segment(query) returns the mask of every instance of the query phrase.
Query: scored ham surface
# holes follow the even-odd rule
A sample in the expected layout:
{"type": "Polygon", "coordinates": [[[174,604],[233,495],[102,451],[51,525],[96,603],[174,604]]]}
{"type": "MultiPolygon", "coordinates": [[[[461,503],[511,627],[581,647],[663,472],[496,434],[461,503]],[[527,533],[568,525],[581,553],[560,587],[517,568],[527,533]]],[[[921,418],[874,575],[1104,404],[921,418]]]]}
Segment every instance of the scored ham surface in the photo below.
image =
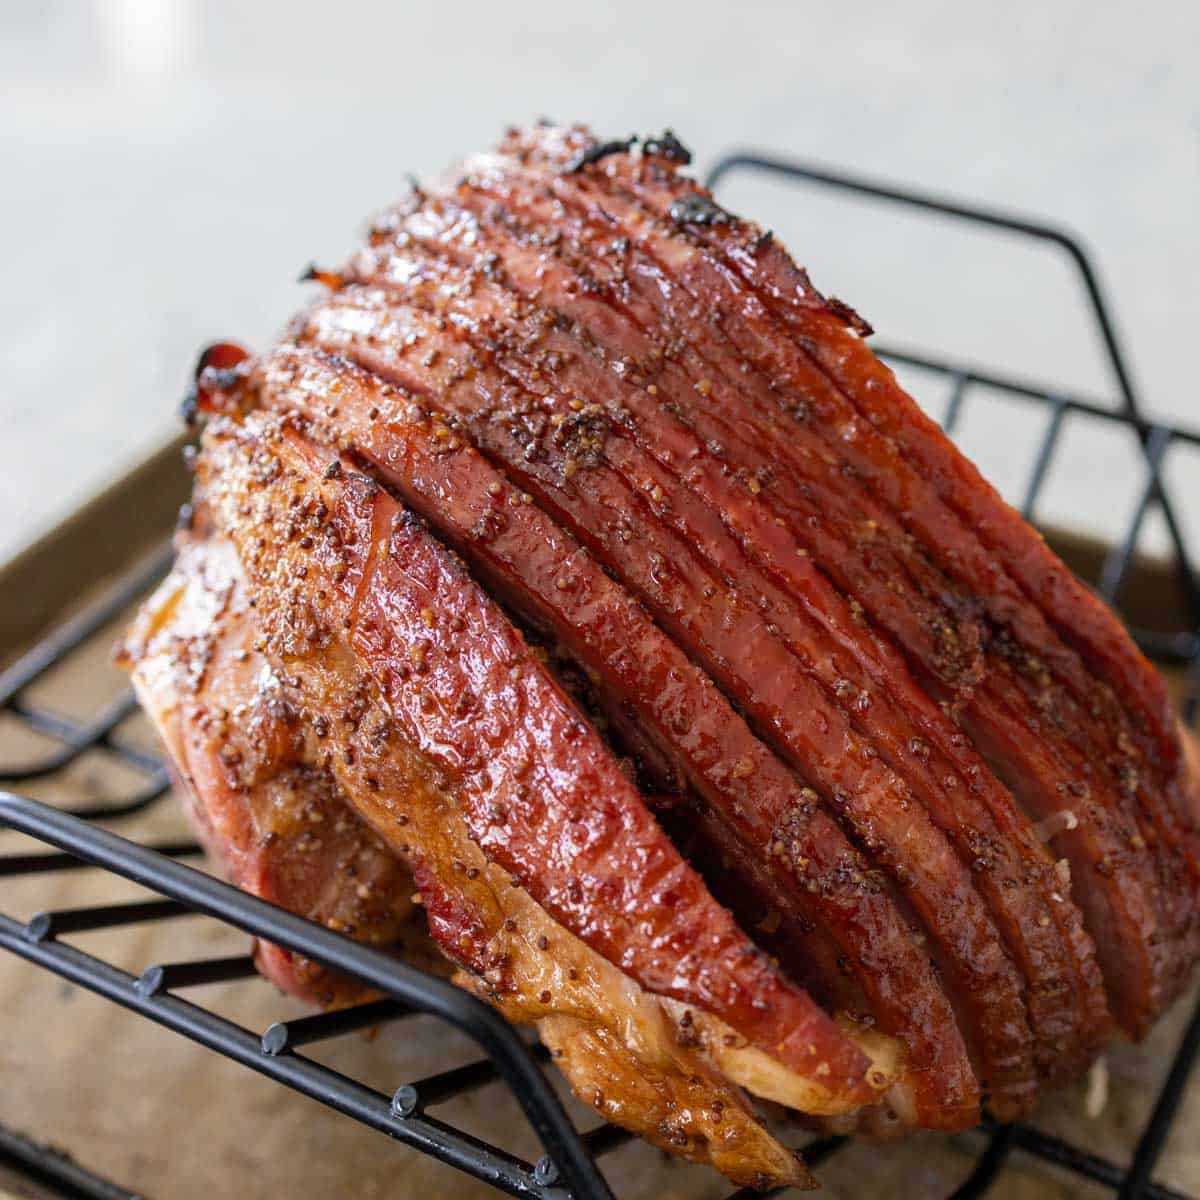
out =
{"type": "Polygon", "coordinates": [[[511,487],[487,461],[465,445],[445,454],[449,424],[367,375],[334,366],[318,354],[285,350],[265,360],[259,393],[265,402],[319,419],[320,399],[338,382],[338,429],[383,470],[383,476],[531,622],[544,626],[596,680],[598,696],[611,701],[610,717],[634,716],[644,735],[736,842],[750,847],[769,878],[761,882],[783,922],[796,927],[801,945],[796,964],[805,983],[828,990],[829,961],[847,956],[864,996],[858,1014],[907,1042],[912,1089],[923,1124],[960,1124],[963,1106],[974,1116],[975,1087],[949,1006],[936,975],[888,892],[870,877],[870,864],[851,846],[835,821],[815,804],[815,794],[758,741],[720,693],[581,546],[511,487]],[[835,941],[830,950],[816,941],[825,928],[835,941]]]}
{"type": "MultiPolygon", "coordinates": [[[[575,1088],[607,1117],[747,1183],[802,1182],[803,1172],[757,1120],[748,1093],[779,1102],[828,1129],[969,1128],[985,1108],[1004,1121],[1028,1114],[1044,1090],[1081,1075],[1117,1027],[1138,1038],[1189,982],[1200,939],[1194,774],[1160,680],[1113,617],[965,461],[865,346],[861,318],[820,294],[770,235],[723,210],[679,168],[685,155],[674,138],[603,147],[583,128],[522,129],[382,214],[342,269],[312,272],[326,289],[259,358],[224,344],[203,358],[193,405],[208,421],[197,465],[198,522],[181,538],[179,564],[127,644],[140,695],[161,727],[208,845],[240,886],[399,952],[410,926],[411,869],[434,939],[471,985],[516,1020],[534,1020],[575,1088]],[[516,920],[567,946],[605,996],[590,1008],[571,979],[533,989],[548,966],[505,934],[516,920]]],[[[259,963],[282,986],[324,1004],[346,1002],[353,985],[263,946],[259,963]]]]}
{"type": "MultiPolygon", "coordinates": [[[[251,419],[242,425],[213,422],[196,469],[216,526],[236,546],[253,596],[268,659],[288,676],[314,670],[310,708],[335,684],[349,689],[351,704],[335,694],[328,707],[331,740],[356,722],[354,696],[365,706],[377,691],[382,716],[370,735],[384,745],[392,736],[425,759],[452,785],[473,839],[563,925],[649,990],[708,1010],[826,1094],[831,1112],[875,1099],[882,1082],[866,1054],[798,988],[788,982],[717,904],[660,829],[636,789],[580,711],[462,564],[374,481],[352,470],[287,423],[251,419]]],[[[397,848],[404,845],[403,821],[372,823],[397,848]]],[[[347,796],[362,811],[375,788],[369,776],[347,796]]]]}

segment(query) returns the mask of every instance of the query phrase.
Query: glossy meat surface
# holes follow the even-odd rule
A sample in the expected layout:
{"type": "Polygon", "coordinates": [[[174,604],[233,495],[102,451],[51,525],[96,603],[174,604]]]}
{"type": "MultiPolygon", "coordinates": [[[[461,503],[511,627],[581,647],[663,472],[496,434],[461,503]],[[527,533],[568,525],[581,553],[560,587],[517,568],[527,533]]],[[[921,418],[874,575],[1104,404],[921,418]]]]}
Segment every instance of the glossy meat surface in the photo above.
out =
{"type": "MultiPolygon", "coordinates": [[[[1059,1066],[1075,1054],[1086,1061],[1105,1025],[1103,1001],[1075,913],[1057,914],[1054,864],[994,777],[961,750],[967,743],[911,681],[898,657],[865,634],[848,606],[796,550],[758,495],[727,475],[727,464],[703,463],[704,444],[684,428],[663,429],[662,405],[677,413],[688,398],[669,393],[662,374],[655,375],[658,401],[644,390],[643,359],[634,359],[640,387],[576,362],[579,348],[561,335],[563,310],[574,316],[595,305],[596,287],[557,285],[555,310],[518,308],[491,279],[502,275],[509,287],[518,287],[514,254],[528,260],[533,251],[490,239],[473,218],[437,209],[437,222],[458,233],[445,244],[467,262],[482,253],[503,264],[487,277],[395,250],[387,257],[379,245],[356,261],[361,272],[372,262],[371,283],[403,279],[405,300],[421,304],[432,316],[416,313],[376,290],[345,288],[295,326],[302,335],[352,355],[380,372],[469,412],[473,397],[466,383],[454,384],[469,364],[471,384],[485,409],[470,431],[545,502],[538,484],[557,475],[555,438],[539,435],[539,421],[566,429],[572,415],[560,397],[589,396],[596,402],[582,413],[595,429],[609,428],[596,457],[624,470],[629,490],[656,494],[686,542],[707,545],[723,580],[738,576],[761,608],[772,597],[766,619],[823,672],[823,683],[838,701],[852,700],[855,723],[873,733],[888,762],[922,798],[940,829],[955,838],[964,864],[989,863],[976,880],[1004,925],[1006,940],[1029,973],[1042,1061],[1059,1066]],[[526,390],[513,416],[493,406],[507,379],[526,390]],[[746,532],[737,545],[708,516],[743,517],[746,532]],[[820,625],[808,624],[768,571],[790,584],[820,625]],[[507,418],[520,426],[520,437],[500,446],[494,424],[507,418]],[[437,325],[448,315],[450,328],[480,333],[465,348],[437,325]],[[1083,1027],[1077,1016],[1076,997],[1081,991],[1093,1001],[1092,1023],[1083,1027]],[[542,404],[530,394],[539,375],[555,387],[542,404]],[[687,463],[685,489],[661,463],[687,463]],[[1020,861],[1008,856],[1014,843],[996,831],[996,816],[1012,832],[1020,861]],[[633,445],[659,449],[660,463],[650,462],[633,445]],[[947,749],[965,775],[948,774],[947,749]],[[504,375],[487,371],[488,357],[504,365],[504,375]],[[532,449],[545,468],[525,468],[532,449]],[[741,559],[743,549],[760,560],[752,567],[741,559]],[[896,701],[866,705],[880,693],[896,701]],[[987,808],[973,800],[976,790],[985,792],[987,808]],[[857,661],[836,653],[843,645],[857,661]],[[921,724],[906,720],[915,709],[921,724]]],[[[557,282],[542,253],[524,267],[531,293],[539,280],[557,282]]],[[[1020,1107],[1020,1068],[1009,1067],[1010,1095],[1020,1107]]],[[[999,1011],[994,994],[978,1000],[986,1022],[999,1011]]],[[[579,341],[606,328],[602,313],[578,334],[579,341]]],[[[774,674],[760,652],[749,669],[774,674]]],[[[1003,1058],[1011,1041],[1003,1031],[994,1044],[1003,1058]]],[[[943,899],[929,909],[947,916],[955,907],[943,899]]],[[[671,549],[656,545],[649,553],[670,561],[671,549]]],[[[434,224],[432,199],[418,215],[434,224]]],[[[619,549],[598,551],[611,566],[619,549]]],[[[998,1068],[991,1082],[998,1091],[1004,1082],[998,1068]]],[[[733,684],[741,700],[749,684],[733,684]]],[[[415,227],[406,220],[399,241],[415,227]]]]}
{"type": "Polygon", "coordinates": [[[338,384],[337,426],[344,440],[378,466],[383,477],[518,610],[545,629],[592,678],[599,698],[611,698],[614,719],[623,705],[727,834],[717,834],[747,847],[765,870],[742,877],[765,897],[796,937],[795,967],[817,987],[828,987],[829,952],[816,939],[826,933],[834,957],[846,956],[869,999],[857,1018],[872,1020],[908,1045],[908,1086],[927,1121],[957,1119],[948,1098],[956,1086],[970,1093],[969,1071],[941,985],[901,914],[833,820],[814,803],[812,791],[757,739],[709,680],[573,538],[508,483],[489,463],[464,443],[447,453],[451,425],[404,395],[317,353],[285,349],[265,360],[254,381],[260,403],[323,420],[322,399],[338,384]]]}
{"type": "MultiPolygon", "coordinates": [[[[701,195],[694,185],[654,160],[637,166],[614,158],[594,174],[609,210],[619,203],[618,192],[627,187],[639,203],[639,229],[666,231],[673,272],[688,296],[704,304],[714,324],[734,343],[748,364],[769,376],[784,408],[799,404],[832,453],[896,513],[908,534],[961,585],[1003,635],[1013,639],[1032,683],[1024,724],[1038,737],[1062,741],[1064,725],[1075,735],[1088,728],[1094,753],[1068,783],[1096,799],[1106,824],[1118,828],[1120,843],[1098,859],[1071,860],[1089,908],[1115,902],[1151,914],[1139,946],[1147,955],[1142,973],[1108,940],[1099,945],[1111,997],[1126,1028],[1137,1035],[1179,988],[1179,964],[1195,961],[1195,831],[1179,820],[1178,779],[1170,766],[1179,756],[1173,722],[1168,720],[1157,750],[1143,751],[1151,731],[1164,729],[1165,689],[1110,612],[1090,596],[899,388],[891,373],[864,347],[844,309],[826,302],[776,244],[754,226],[728,217],[708,223],[677,220],[679,200],[701,195]],[[1022,565],[1035,561],[1052,586],[1034,587],[1022,565]],[[1120,880],[1123,899],[1091,880],[1095,874],[1120,880]],[[1159,763],[1159,779],[1134,800],[1131,794],[1159,763]],[[949,476],[957,476],[956,505],[946,502],[949,476]],[[1076,640],[1098,669],[1094,675],[1075,650],[1076,640]],[[1126,712],[1109,687],[1120,686],[1130,701],[1126,712]],[[999,526],[1008,530],[1004,546],[987,533],[999,526]],[[1066,709],[1075,704],[1074,728],[1066,709]]],[[[551,131],[510,140],[517,153],[559,164],[573,152],[551,131]]],[[[1116,924],[1125,919],[1119,910],[1108,914],[1116,924]]]]}
{"type": "MultiPolygon", "coordinates": [[[[452,799],[429,785],[428,770],[411,757],[377,754],[370,768],[385,774],[373,812],[387,804],[389,824],[403,807],[408,853],[447,955],[480,973],[460,972],[459,983],[493,1002],[513,1021],[533,1022],[578,1095],[607,1117],[676,1154],[713,1165],[741,1184],[812,1186],[801,1161],[775,1141],[754,1112],[740,1087],[781,1104],[820,1110],[820,1096],[705,1014],[650,997],[548,917],[505,873],[490,865],[471,841],[452,799]],[[467,952],[461,938],[466,927],[477,940],[467,952]]],[[[177,738],[174,720],[195,693],[229,707],[232,722],[260,707],[267,663],[252,647],[257,635],[234,549],[225,539],[184,534],[175,571],[146,607],[126,646],[139,693],[158,720],[180,772],[186,771],[197,823],[231,878],[245,889],[365,941],[382,944],[420,963],[426,951],[407,926],[414,884],[399,860],[368,830],[340,789],[363,788],[365,776],[344,764],[335,781],[321,764],[328,741],[307,702],[306,676],[268,684],[275,706],[288,708],[286,768],[329,780],[332,803],[316,809],[313,786],[282,792],[261,769],[254,782],[195,772],[196,748],[177,738]],[[339,826],[341,847],[370,845],[372,871],[359,855],[326,855],[321,839],[326,827],[339,826]],[[363,911],[367,892],[395,906],[390,926],[363,911]],[[306,902],[315,882],[353,923],[306,902]],[[230,832],[238,820],[259,825],[254,839],[230,832]],[[250,867],[249,859],[268,850],[275,871],[250,867]],[[220,673],[219,700],[203,679],[210,671],[220,673]],[[273,828],[264,832],[261,814],[270,809],[273,828]]],[[[259,946],[259,967],[283,989],[327,1007],[368,998],[353,981],[322,976],[316,963],[296,962],[278,947],[259,946]]],[[[349,742],[372,754],[370,739],[349,742]]]]}
{"type": "MultiPolygon", "coordinates": [[[[197,468],[219,527],[236,545],[255,597],[268,655],[286,672],[313,650],[333,641],[362,695],[377,687],[393,716],[378,736],[396,737],[453,781],[472,836],[488,859],[507,870],[563,925],[650,990],[708,1009],[795,1072],[826,1084],[831,1100],[851,1106],[876,1098],[869,1060],[803,992],[787,983],[714,901],[662,832],[617,762],[514,629],[456,559],[376,484],[316,447],[287,424],[252,420],[246,428],[219,421],[210,426],[197,468]]],[[[387,826],[392,840],[403,842],[403,832],[387,826]]]]}
{"type": "MultiPolygon", "coordinates": [[[[846,476],[841,491],[884,498],[902,520],[908,541],[926,539],[921,551],[970,589],[965,595],[990,621],[984,632],[1000,648],[989,655],[990,676],[984,678],[984,706],[997,713],[996,693],[1011,662],[1019,665],[1015,681],[1024,694],[1015,712],[1028,731],[1059,746],[1059,784],[1090,798],[1089,815],[1114,833],[1101,853],[1081,856],[1079,839],[1058,839],[1072,866],[1083,903],[1093,912],[1110,907],[1097,932],[1144,918],[1136,949],[1102,936],[1099,946],[1115,1008],[1125,1027],[1138,1033],[1178,988],[1178,965],[1194,959],[1194,866],[1162,787],[1130,803],[1130,780],[1140,779],[1133,741],[1102,682],[1093,679],[1006,575],[994,569],[992,552],[931,492],[892,442],[874,432],[871,388],[835,387],[815,365],[813,348],[777,321],[758,279],[747,282],[708,246],[730,240],[733,225],[765,256],[777,261],[781,253],[749,226],[725,218],[709,223],[677,220],[672,206],[681,198],[702,199],[694,186],[654,161],[637,164],[619,155],[597,168],[577,190],[595,194],[594,207],[632,247],[643,247],[674,282],[674,293],[704,313],[709,346],[725,338],[742,357],[742,371],[765,376],[784,411],[803,414],[802,427],[813,429],[827,456],[841,458],[846,476]],[[1144,967],[1139,974],[1135,955],[1144,951],[1144,967]]],[[[550,164],[556,203],[575,182],[560,172],[580,138],[552,130],[512,138],[507,148],[525,164],[541,159],[550,164]]],[[[469,194],[479,178],[487,188],[504,170],[502,157],[473,159],[455,190],[456,198],[469,194]]],[[[1093,971],[1083,977],[1084,1011],[1091,1014],[1093,1036],[1104,1023],[1093,971]]],[[[845,332],[845,312],[829,305],[846,347],[858,340],[845,332]]],[[[961,633],[961,613],[949,612],[942,625],[961,633]]],[[[1021,765],[1002,762],[997,767],[1009,777],[1022,777],[1021,765]]],[[[812,305],[825,304],[808,286],[812,305]]],[[[941,454],[956,455],[943,438],[941,454]]],[[[857,342],[858,359],[871,358],[857,342]]],[[[619,283],[628,292],[628,272],[619,283]]],[[[1068,922],[1067,935],[1080,944],[1068,922]]]]}
{"type": "MultiPolygon", "coordinates": [[[[215,646],[200,717],[174,699],[186,653],[154,636],[155,605],[143,620],[138,686],[193,783],[209,842],[248,886],[302,911],[349,903],[330,848],[292,875],[249,837],[256,806],[346,814],[412,869],[432,935],[471,985],[516,1020],[536,1020],[576,1090],[605,1116],[744,1182],[783,1181],[791,1170],[737,1089],[775,1100],[832,1129],[968,1128],[985,1107],[1002,1121],[1026,1116],[1042,1093],[1085,1072],[1116,1027],[1139,1037],[1189,982],[1200,946],[1198,776],[1158,678],[1107,608],[1084,588],[918,409],[862,341],[870,329],[846,304],[824,298],[771,235],[721,208],[679,168],[686,156],[673,138],[606,144],[582,127],[520,128],[381,214],[343,268],[311,272],[323,291],[259,358],[225,343],[204,355],[188,411],[208,419],[197,485],[220,536],[209,552],[183,541],[181,579],[205,577],[198,612],[216,594],[211,565],[233,556],[255,610],[238,637],[263,669],[248,791],[218,713],[250,689],[249,667],[215,646]]],[[[291,964],[262,960],[283,984],[305,985],[291,964]]]]}

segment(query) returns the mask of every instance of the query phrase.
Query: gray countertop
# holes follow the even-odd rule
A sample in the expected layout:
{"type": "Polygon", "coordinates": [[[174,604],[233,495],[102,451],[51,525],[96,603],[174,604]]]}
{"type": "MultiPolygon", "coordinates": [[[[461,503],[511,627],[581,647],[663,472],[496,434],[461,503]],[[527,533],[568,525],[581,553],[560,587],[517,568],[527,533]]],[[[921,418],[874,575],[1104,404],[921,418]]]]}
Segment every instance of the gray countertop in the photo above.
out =
{"type": "MultiPolygon", "coordinates": [[[[178,401],[198,346],[221,335],[261,345],[305,296],[295,276],[310,259],[337,261],[371,211],[403,191],[408,171],[429,171],[495,139],[504,124],[543,115],[587,120],[608,134],[673,126],[706,162],[735,142],[789,152],[1038,214],[1075,226],[1098,252],[1151,410],[1200,424],[1191,356],[1200,316],[1200,73],[1200,4],[1149,0],[1131,8],[1061,0],[1030,6],[936,2],[830,4],[509,4],[199,3],[194,0],[11,0],[0,8],[3,313],[0,323],[1,561],[174,431],[178,401]]],[[[821,285],[856,304],[888,340],[942,347],[1108,396],[1112,386],[1065,264],[1008,240],[986,242],[857,204],[737,180],[728,202],[778,229],[821,285]]],[[[1116,529],[1137,491],[1137,454],[1119,439],[1094,438],[1066,457],[1048,495],[1049,514],[1105,533],[1116,529]]],[[[1036,428],[1016,410],[967,423],[963,441],[1006,486],[1036,428]]],[[[1200,518],[1200,470],[1173,462],[1188,508],[1200,518]]]]}

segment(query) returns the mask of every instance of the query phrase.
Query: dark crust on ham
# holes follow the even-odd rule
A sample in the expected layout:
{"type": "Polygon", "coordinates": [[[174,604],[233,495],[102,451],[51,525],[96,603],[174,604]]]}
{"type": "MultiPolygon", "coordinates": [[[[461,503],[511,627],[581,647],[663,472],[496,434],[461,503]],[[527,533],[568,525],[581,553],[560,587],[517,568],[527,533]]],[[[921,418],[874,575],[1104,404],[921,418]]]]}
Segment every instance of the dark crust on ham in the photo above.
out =
{"type": "Polygon", "coordinates": [[[362,667],[391,707],[399,735],[452,780],[473,838],[491,861],[509,871],[552,916],[649,990],[710,1010],[798,1073],[822,1080],[830,1091],[857,1102],[872,1099],[865,1057],[804,993],[788,984],[709,896],[698,876],[680,858],[595,732],[456,558],[430,537],[421,523],[375,484],[286,425],[211,425],[198,469],[219,528],[236,543],[256,599],[269,654],[285,663],[334,638],[362,667]]]}

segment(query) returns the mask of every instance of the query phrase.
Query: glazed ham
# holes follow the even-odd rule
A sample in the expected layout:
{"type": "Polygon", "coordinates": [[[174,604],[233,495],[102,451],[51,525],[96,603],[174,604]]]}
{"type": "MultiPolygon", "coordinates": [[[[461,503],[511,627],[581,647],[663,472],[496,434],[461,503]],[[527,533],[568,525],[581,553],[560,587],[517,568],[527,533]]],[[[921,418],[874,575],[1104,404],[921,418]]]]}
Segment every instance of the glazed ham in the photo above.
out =
{"type": "MultiPolygon", "coordinates": [[[[325,290],[260,357],[225,343],[203,357],[189,409],[204,418],[193,527],[181,535],[178,569],[144,613],[127,646],[138,691],[162,730],[207,845],[241,887],[401,954],[417,953],[408,898],[416,886],[432,938],[468,985],[515,1020],[534,1021],[578,1094],[653,1142],[758,1186],[808,1180],[764,1124],[755,1099],[774,1101],[809,1125],[882,1134],[899,1127],[955,1129],[1029,1114],[1041,1093],[1083,1073],[1116,1028],[1138,1038],[1188,983],[1198,947],[1196,779],[1160,680],[1114,618],[963,459],[866,347],[861,317],[822,296],[770,235],[724,211],[681,170],[687,154],[672,136],[633,146],[597,142],[583,128],[524,129],[382,214],[342,269],[311,272],[325,290]]],[[[259,964],[284,988],[325,1005],[344,1003],[354,984],[263,946],[259,964]]]]}

